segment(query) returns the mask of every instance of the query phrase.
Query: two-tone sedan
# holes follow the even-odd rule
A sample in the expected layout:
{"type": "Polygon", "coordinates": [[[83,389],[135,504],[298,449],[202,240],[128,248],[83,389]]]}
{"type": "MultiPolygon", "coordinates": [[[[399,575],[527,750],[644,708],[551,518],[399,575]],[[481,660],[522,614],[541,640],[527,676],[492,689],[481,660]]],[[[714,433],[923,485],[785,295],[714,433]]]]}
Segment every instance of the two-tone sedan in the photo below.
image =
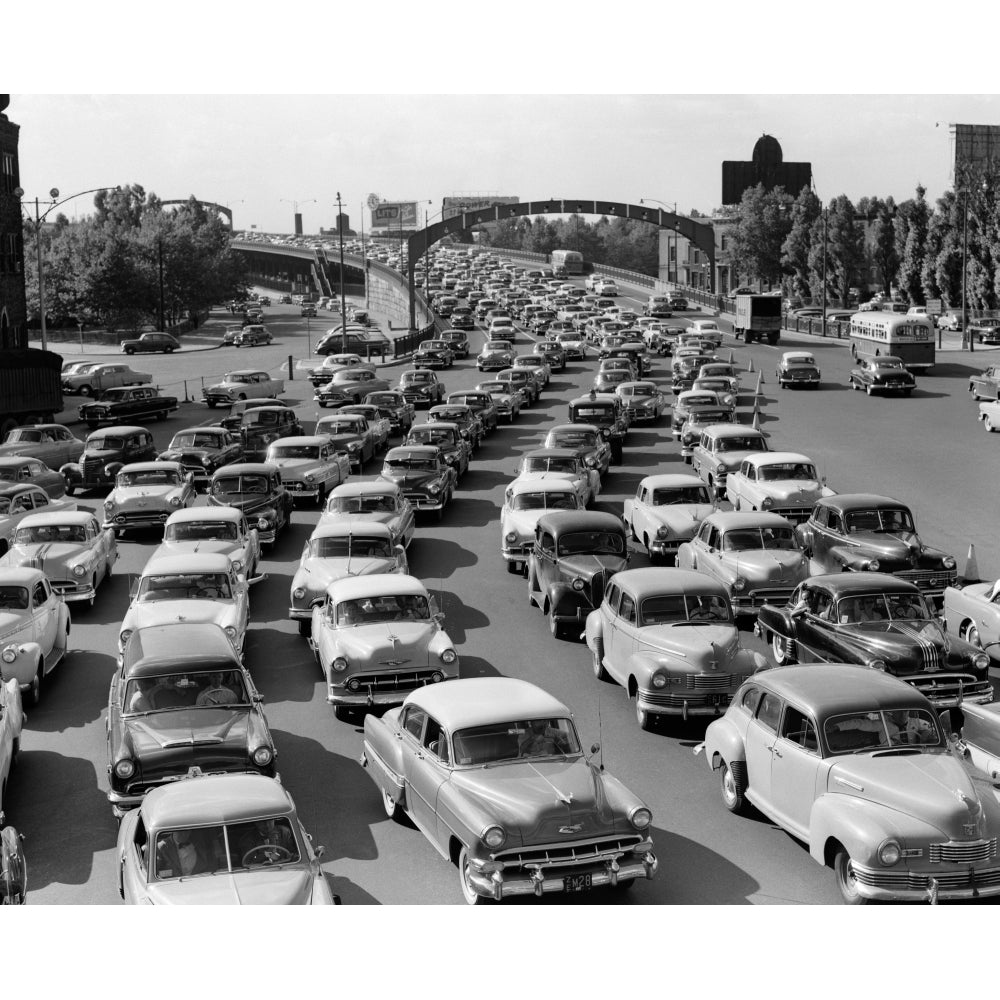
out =
{"type": "Polygon", "coordinates": [[[697,477],[686,474],[660,474],[644,477],[639,483],[634,497],[625,499],[623,507],[623,521],[632,539],[641,542],[651,560],[675,558],[680,545],[693,539],[704,519],[717,509],[704,483],[697,477]]]}
{"type": "Polygon", "coordinates": [[[869,396],[877,392],[887,394],[900,394],[904,396],[910,396],[916,385],[915,377],[906,367],[898,356],[884,356],[858,359],[858,368],[850,370],[849,383],[853,390],[864,390],[869,396]]]}
{"type": "Polygon", "coordinates": [[[500,518],[501,544],[501,556],[506,562],[509,573],[521,573],[525,568],[535,542],[535,531],[538,519],[549,510],[584,510],[581,500],[574,483],[569,480],[547,479],[541,482],[530,480],[515,480],[506,491],[500,518]]]}
{"type": "Polygon", "coordinates": [[[463,898],[470,904],[519,895],[572,894],[600,886],[625,886],[654,876],[658,866],[650,836],[652,815],[643,802],[584,752],[570,710],[546,692],[522,680],[500,677],[458,680],[414,691],[398,709],[366,717],[363,762],[380,792],[386,813],[393,818],[409,815],[442,857],[456,866],[463,898]]]}
{"type": "Polygon", "coordinates": [[[491,380],[478,383],[475,391],[489,394],[498,418],[506,418],[508,423],[512,424],[520,415],[520,411],[527,403],[522,392],[507,382],[491,380]]]}
{"type": "Polygon", "coordinates": [[[884,673],[836,663],[771,669],[753,676],[739,690],[725,716],[709,725],[703,746],[708,765],[720,775],[722,802],[729,811],[742,814],[751,805],[805,846],[816,863],[832,868],[844,903],[857,904],[873,900],[930,901],[987,897],[1000,894],[1000,865],[997,861],[1000,809],[994,789],[974,775],[949,747],[934,705],[913,688],[884,673]]]}
{"type": "Polygon", "coordinates": [[[324,601],[327,589],[333,581],[347,577],[357,577],[388,573],[409,573],[404,547],[393,542],[393,532],[387,524],[347,516],[320,523],[313,531],[304,548],[290,587],[289,617],[297,622],[300,636],[311,635],[313,604],[324,601]]]}
{"type": "Polygon", "coordinates": [[[39,459],[50,469],[57,470],[67,463],[78,462],[84,449],[84,442],[74,436],[68,428],[60,424],[36,424],[28,426],[17,427],[9,431],[0,447],[0,456],[5,457],[15,456],[39,459]]]}
{"type": "Polygon", "coordinates": [[[229,372],[224,375],[222,382],[209,386],[204,390],[203,399],[210,409],[220,405],[228,405],[235,401],[256,398],[272,398],[284,393],[284,379],[272,379],[268,372],[256,368],[229,372]]]}
{"type": "Polygon", "coordinates": [[[403,393],[397,390],[387,390],[385,391],[368,393],[364,399],[364,403],[379,407],[380,411],[387,411],[390,423],[390,433],[405,435],[415,418],[415,405],[407,399],[403,393]]]}
{"type": "Polygon", "coordinates": [[[34,485],[42,489],[54,500],[62,499],[67,493],[65,478],[58,472],[50,468],[41,459],[16,456],[2,456],[0,460],[0,486],[17,483],[34,485]]]}
{"type": "Polygon", "coordinates": [[[412,364],[417,368],[445,369],[453,366],[455,355],[447,341],[441,340],[429,340],[420,343],[412,358],[412,364]]]}
{"type": "Polygon", "coordinates": [[[717,716],[725,710],[738,687],[752,675],[771,666],[766,657],[741,646],[736,622],[726,590],[715,580],[705,574],[683,570],[650,567],[618,572],[608,585],[600,605],[587,616],[585,636],[592,655],[595,678],[616,681],[634,702],[638,726],[645,731],[660,717],[717,716]]]}
{"type": "Polygon", "coordinates": [[[818,389],[821,383],[821,372],[814,356],[811,352],[797,351],[783,353],[775,372],[779,386],[783,389],[792,387],[818,389]]]}
{"type": "Polygon", "coordinates": [[[459,660],[452,641],[442,626],[444,618],[421,581],[406,574],[379,575],[343,578],[330,583],[323,602],[314,603],[310,643],[327,684],[327,699],[340,719],[346,718],[351,710],[399,704],[411,690],[459,676],[459,660]]]}
{"type": "Polygon", "coordinates": [[[251,578],[255,576],[261,553],[258,529],[249,525],[244,511],[228,506],[199,506],[177,511],[169,517],[164,527],[163,541],[154,552],[151,560],[161,556],[200,553],[215,553],[227,556],[234,570],[251,578]]]}
{"type": "Polygon", "coordinates": [[[329,491],[347,479],[351,466],[349,454],[325,434],[321,432],[312,436],[280,438],[269,445],[265,461],[279,470],[283,484],[294,500],[301,498],[312,498],[318,506],[323,506],[329,491]]]}
{"type": "Polygon", "coordinates": [[[76,503],[68,499],[52,500],[42,488],[31,484],[20,484],[4,485],[0,484],[0,555],[4,554],[11,545],[17,527],[24,519],[38,513],[63,512],[76,510],[76,503]]]}
{"type": "Polygon", "coordinates": [[[135,463],[123,466],[116,476],[114,488],[104,502],[104,527],[113,529],[118,536],[128,529],[161,527],[174,511],[191,506],[197,498],[193,474],[187,472],[179,462],[156,461],[135,463]]]}
{"type": "Polygon", "coordinates": [[[489,371],[498,371],[508,368],[513,364],[515,354],[512,344],[509,340],[502,340],[494,339],[486,342],[476,359],[477,368],[480,372],[489,371]]]}
{"type": "Polygon", "coordinates": [[[405,399],[415,407],[420,406],[429,407],[443,401],[444,395],[444,385],[440,382],[436,373],[427,369],[415,369],[402,372],[398,383],[397,390],[402,393],[405,399]]]}
{"type": "Polygon", "coordinates": [[[463,390],[449,394],[446,401],[447,405],[468,406],[479,420],[484,434],[488,434],[497,428],[498,420],[497,408],[489,392],[474,390],[463,390]]]}
{"type": "Polygon", "coordinates": [[[393,545],[401,545],[404,549],[408,547],[415,533],[415,512],[399,485],[379,479],[372,482],[349,482],[338,487],[331,493],[319,523],[334,523],[346,519],[356,522],[363,521],[387,525],[393,545]]]}
{"type": "Polygon", "coordinates": [[[30,566],[44,571],[53,590],[66,602],[87,601],[93,606],[99,584],[110,576],[118,556],[117,544],[113,530],[103,529],[90,511],[56,511],[29,515],[21,520],[15,531],[10,548],[0,560],[0,567],[30,566]]]}
{"type": "Polygon", "coordinates": [[[415,510],[436,512],[440,519],[457,486],[457,473],[454,467],[446,464],[438,446],[420,445],[407,445],[391,449],[385,456],[379,479],[399,486],[407,500],[415,510]]]}
{"type": "Polygon", "coordinates": [[[541,448],[532,450],[524,454],[516,469],[517,477],[515,481],[541,481],[554,478],[573,482],[581,502],[582,506],[586,507],[596,499],[601,489],[601,476],[596,466],[589,466],[576,448],[541,448]]]}
{"type": "Polygon", "coordinates": [[[242,459],[242,446],[239,436],[222,426],[201,426],[176,432],[167,449],[157,456],[158,461],[179,462],[186,472],[192,474],[196,486],[205,486],[217,468],[242,459]]]}
{"type": "Polygon", "coordinates": [[[481,443],[485,432],[481,421],[472,407],[462,404],[445,403],[431,408],[428,413],[427,419],[430,424],[440,422],[452,424],[459,428],[460,435],[469,445],[471,451],[475,451],[481,443]]]}
{"type": "Polygon", "coordinates": [[[314,396],[314,400],[321,407],[332,406],[336,407],[346,402],[360,403],[370,393],[389,390],[389,382],[365,366],[356,366],[349,368],[341,368],[334,372],[329,382],[319,387],[314,396]]]}
{"type": "Polygon", "coordinates": [[[780,515],[795,523],[807,520],[816,501],[824,497],[835,495],[835,491],[825,486],[825,477],[820,477],[814,462],[804,454],[788,452],[764,452],[749,455],[735,471],[729,473],[726,478],[726,497],[737,511],[765,511],[780,515]]]}
{"type": "Polygon", "coordinates": [[[365,464],[375,456],[377,448],[375,432],[370,426],[366,417],[362,414],[338,412],[334,414],[320,418],[315,425],[315,435],[326,437],[335,451],[345,453],[348,459],[350,471],[362,472],[365,464]]]}
{"type": "Polygon", "coordinates": [[[598,426],[581,423],[555,425],[550,429],[543,443],[544,448],[568,448],[576,450],[580,453],[587,468],[596,469],[602,477],[608,472],[612,458],[612,448],[598,426]]]}
{"type": "Polygon", "coordinates": [[[671,428],[674,438],[680,438],[682,427],[696,409],[708,409],[731,408],[729,403],[721,400],[719,394],[714,390],[693,388],[680,393],[674,403],[671,421],[671,428]]]}

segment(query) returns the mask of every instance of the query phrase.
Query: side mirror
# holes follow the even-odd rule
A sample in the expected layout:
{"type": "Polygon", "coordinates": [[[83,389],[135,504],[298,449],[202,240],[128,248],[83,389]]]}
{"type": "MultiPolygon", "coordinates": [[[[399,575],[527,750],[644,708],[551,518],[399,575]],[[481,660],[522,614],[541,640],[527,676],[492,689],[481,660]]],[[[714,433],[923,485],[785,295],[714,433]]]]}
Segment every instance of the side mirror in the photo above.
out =
{"type": "Polygon", "coordinates": [[[590,748],[590,753],[595,756],[601,749],[601,744],[598,742],[594,742],[590,748]]]}
{"type": "Polygon", "coordinates": [[[322,607],[326,602],[324,597],[314,599],[310,604],[310,607],[315,608],[322,607]]]}
{"type": "Polygon", "coordinates": [[[440,625],[444,622],[446,617],[443,612],[437,612],[432,616],[432,620],[436,622],[440,625]]]}
{"type": "Polygon", "coordinates": [[[252,702],[255,704],[262,704],[264,701],[264,697],[258,692],[254,692],[251,697],[252,702]]]}

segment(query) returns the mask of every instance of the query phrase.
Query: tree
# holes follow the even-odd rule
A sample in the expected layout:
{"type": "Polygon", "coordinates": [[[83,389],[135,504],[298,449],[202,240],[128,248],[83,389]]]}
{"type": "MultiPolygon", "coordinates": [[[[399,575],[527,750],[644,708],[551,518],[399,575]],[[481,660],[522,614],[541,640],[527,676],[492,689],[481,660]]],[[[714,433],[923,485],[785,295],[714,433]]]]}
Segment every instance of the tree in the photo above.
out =
{"type": "Polygon", "coordinates": [[[808,186],[803,188],[792,204],[790,229],[782,245],[781,265],[783,271],[790,276],[789,289],[793,295],[801,297],[810,296],[810,273],[809,256],[812,243],[812,229],[821,212],[821,205],[818,197],[808,186]]]}
{"type": "Polygon", "coordinates": [[[736,217],[736,224],[731,228],[730,258],[734,274],[747,276],[751,280],[772,284],[780,282],[782,274],[782,248],[792,228],[792,211],[793,199],[780,187],[767,191],[761,183],[744,191],[736,217]]]}
{"type": "Polygon", "coordinates": [[[857,212],[860,217],[864,217],[871,225],[867,248],[870,259],[878,274],[878,281],[884,294],[889,294],[899,268],[899,258],[896,251],[895,220],[896,210],[895,203],[891,196],[885,200],[875,197],[864,197],[858,201],[857,212]]]}
{"type": "Polygon", "coordinates": [[[902,203],[897,211],[894,239],[895,252],[899,260],[897,284],[900,292],[912,303],[921,304],[925,301],[921,279],[930,212],[925,199],[926,189],[918,185],[915,198],[902,203]]]}
{"type": "Polygon", "coordinates": [[[828,211],[827,253],[828,261],[827,267],[828,281],[833,287],[839,300],[846,304],[850,299],[850,289],[860,282],[864,263],[864,233],[858,219],[854,205],[846,195],[839,195],[833,201],[828,211]]]}

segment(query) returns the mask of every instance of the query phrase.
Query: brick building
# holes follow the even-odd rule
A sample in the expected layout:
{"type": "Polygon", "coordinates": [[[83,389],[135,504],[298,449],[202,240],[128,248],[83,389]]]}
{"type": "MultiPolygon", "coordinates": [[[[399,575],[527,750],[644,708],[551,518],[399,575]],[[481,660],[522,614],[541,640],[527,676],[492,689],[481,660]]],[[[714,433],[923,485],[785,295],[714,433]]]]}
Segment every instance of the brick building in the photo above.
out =
{"type": "Polygon", "coordinates": [[[20,198],[14,192],[20,185],[18,151],[19,126],[9,120],[5,112],[9,102],[9,95],[0,94],[0,350],[27,346],[27,325],[23,257],[23,241],[20,198]]]}

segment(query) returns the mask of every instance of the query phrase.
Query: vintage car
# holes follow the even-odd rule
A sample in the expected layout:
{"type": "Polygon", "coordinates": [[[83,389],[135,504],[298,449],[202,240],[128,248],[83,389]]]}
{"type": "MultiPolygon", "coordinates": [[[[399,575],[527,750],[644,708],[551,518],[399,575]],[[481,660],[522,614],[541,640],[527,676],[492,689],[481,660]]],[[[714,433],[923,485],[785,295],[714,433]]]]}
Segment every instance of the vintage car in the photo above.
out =
{"type": "MultiPolygon", "coordinates": [[[[1000,365],[991,365],[980,373],[970,376],[968,390],[973,396],[974,400],[978,401],[982,399],[995,401],[1000,399],[1000,365]]],[[[981,414],[983,410],[981,406],[980,410],[981,414]]]]}
{"type": "Polygon", "coordinates": [[[702,428],[698,443],[691,449],[691,462],[693,469],[720,499],[725,493],[727,478],[730,472],[736,471],[748,456],[755,453],[769,451],[766,435],[758,429],[740,424],[721,423],[708,425],[702,428]]]}
{"type": "Polygon", "coordinates": [[[197,498],[193,474],[187,472],[179,462],[154,461],[129,464],[121,467],[116,476],[114,488],[103,503],[104,528],[112,528],[117,536],[129,529],[156,527],[163,525],[174,511],[191,506],[197,498]]]}
{"type": "Polygon", "coordinates": [[[513,364],[515,353],[512,344],[509,340],[493,340],[487,340],[483,348],[477,356],[477,369],[481,372],[489,370],[504,370],[513,364]]]}
{"type": "Polygon", "coordinates": [[[686,474],[660,474],[643,478],[638,485],[634,497],[625,499],[623,510],[623,521],[631,537],[642,544],[651,560],[675,558],[680,545],[692,539],[704,519],[716,509],[705,485],[698,477],[686,474]]]}
{"type": "Polygon", "coordinates": [[[513,369],[527,371],[534,380],[536,388],[539,392],[548,385],[551,379],[551,369],[542,356],[530,354],[516,356],[511,366],[513,369]]]}
{"type": "Polygon", "coordinates": [[[645,380],[619,382],[615,391],[625,405],[630,422],[648,421],[655,422],[659,420],[668,405],[665,398],[653,382],[645,380]]]}
{"type": "Polygon", "coordinates": [[[992,658],[1000,657],[1000,581],[991,581],[949,586],[944,590],[942,618],[949,633],[961,637],[977,647],[984,649],[992,658]]]}
{"type": "Polygon", "coordinates": [[[812,460],[803,454],[788,452],[763,452],[750,455],[726,477],[726,497],[737,511],[766,511],[777,514],[795,523],[808,520],[814,504],[820,498],[835,495],[835,491],[825,486],[825,477],[820,477],[812,460]]]}
{"type": "Polygon", "coordinates": [[[107,389],[122,386],[151,384],[152,374],[133,371],[128,365],[118,363],[89,365],[82,369],[72,373],[61,375],[63,393],[90,396],[99,394],[107,389]]]}
{"type": "Polygon", "coordinates": [[[28,426],[17,427],[9,431],[0,448],[0,455],[4,458],[15,456],[41,460],[49,469],[57,470],[66,463],[78,462],[84,449],[84,442],[74,436],[69,429],[60,424],[36,424],[28,426]]]}
{"type": "Polygon", "coordinates": [[[798,526],[797,531],[812,560],[815,573],[866,570],[892,574],[917,585],[926,596],[941,600],[946,588],[955,586],[958,576],[956,557],[923,544],[916,532],[912,513],[906,505],[892,498],[870,494],[838,494],[817,501],[808,520],[798,526]]]}
{"type": "Polygon", "coordinates": [[[199,553],[218,553],[228,557],[235,571],[251,578],[255,576],[260,557],[260,543],[258,529],[249,525],[245,513],[235,507],[209,506],[181,509],[170,515],[164,527],[164,539],[150,558],[150,562],[162,556],[199,553]]]}
{"type": "Polygon", "coordinates": [[[442,626],[444,616],[438,612],[434,600],[418,578],[404,574],[342,578],[329,583],[324,600],[313,603],[310,644],[327,684],[327,701],[334,706],[336,718],[345,719],[352,709],[400,704],[411,690],[459,677],[459,660],[452,641],[442,626]]]}
{"type": "Polygon", "coordinates": [[[710,392],[716,395],[718,405],[735,411],[738,401],[738,393],[733,390],[731,380],[725,377],[703,377],[699,376],[692,382],[690,390],[684,392],[710,392]]]}
{"type": "Polygon", "coordinates": [[[442,401],[444,397],[444,385],[439,380],[436,373],[427,369],[406,370],[401,374],[397,389],[413,407],[422,406],[429,407],[442,401]]]}
{"type": "MultiPolygon", "coordinates": [[[[374,453],[383,452],[388,446],[389,438],[392,432],[390,416],[390,411],[375,405],[364,403],[359,404],[350,404],[339,409],[334,416],[339,417],[352,415],[362,417],[366,422],[372,437],[374,453]]],[[[324,418],[321,418],[317,425],[322,422],[324,418]]]]}
{"type": "Polygon", "coordinates": [[[130,355],[138,353],[162,353],[169,354],[181,349],[181,344],[175,337],[167,333],[159,332],[149,332],[141,334],[137,339],[126,340],[121,343],[121,352],[130,355]]]}
{"type": "Polygon", "coordinates": [[[741,646],[734,616],[726,590],[710,576],[687,570],[648,567],[620,572],[609,582],[599,606],[586,617],[585,637],[593,659],[593,671],[598,680],[611,679],[623,687],[634,702],[638,726],[649,730],[660,715],[688,717],[722,714],[739,685],[770,664],[766,657],[741,646]]]}
{"type": "Polygon", "coordinates": [[[556,335],[555,339],[565,351],[567,360],[586,360],[586,355],[587,348],[586,341],[581,331],[576,330],[574,331],[567,331],[556,335]]]}
{"type": "Polygon", "coordinates": [[[67,494],[71,496],[78,491],[87,491],[114,484],[118,472],[124,464],[156,460],[157,452],[152,435],[146,428],[135,426],[118,426],[95,431],[87,437],[84,450],[78,462],[68,463],[58,470],[65,480],[67,494]]]}
{"type": "Polygon", "coordinates": [[[196,485],[205,485],[217,469],[229,463],[239,461],[242,456],[242,447],[239,437],[222,426],[199,426],[176,432],[167,449],[157,456],[158,461],[179,462],[185,472],[192,475],[196,485]]]}
{"type": "Polygon", "coordinates": [[[264,399],[237,400],[231,406],[229,412],[226,416],[219,419],[218,423],[226,429],[239,434],[243,417],[246,412],[259,408],[265,408],[282,407],[290,409],[290,404],[284,400],[262,398],[264,399]]]}
{"type": "Polygon", "coordinates": [[[235,401],[256,398],[274,398],[284,392],[284,380],[274,379],[264,370],[246,369],[226,373],[222,381],[205,389],[203,399],[210,409],[220,405],[228,405],[235,401]]]}
{"type": "Polygon", "coordinates": [[[119,827],[116,851],[119,895],[129,904],[252,904],[332,905],[341,901],[331,890],[319,862],[325,848],[312,846],[311,838],[299,820],[291,796],[280,783],[262,774],[199,774],[152,789],[137,808],[126,813],[119,827]]]}
{"type": "Polygon", "coordinates": [[[534,543],[529,556],[527,570],[529,603],[539,608],[549,619],[551,633],[557,638],[580,637],[587,614],[600,604],[609,578],[627,567],[629,559],[626,534],[620,519],[609,513],[582,511],[557,511],[544,514],[536,523],[534,543]]]}
{"type": "Polygon", "coordinates": [[[58,472],[51,470],[42,459],[14,456],[1,456],[0,461],[0,487],[16,484],[23,484],[36,486],[44,490],[51,499],[57,500],[65,496],[67,491],[65,478],[58,472]]]}
{"type": "Polygon", "coordinates": [[[103,392],[98,400],[85,403],[78,408],[78,418],[92,430],[104,424],[132,424],[154,420],[165,421],[170,413],[177,411],[179,404],[177,397],[162,395],[159,387],[147,386],[128,386],[109,389],[103,392]]]}
{"type": "Polygon", "coordinates": [[[317,525],[304,547],[290,587],[289,617],[298,622],[299,635],[308,636],[312,630],[313,605],[318,601],[322,603],[329,585],[337,579],[392,573],[409,573],[404,547],[394,542],[392,529],[385,524],[346,515],[335,520],[330,519],[317,525]]]}
{"type": "Polygon", "coordinates": [[[679,546],[676,563],[679,568],[696,569],[717,579],[727,591],[736,614],[751,614],[765,603],[775,604],[788,599],[796,586],[810,575],[809,561],[796,535],[793,525],[783,517],[772,513],[742,513],[717,511],[704,519],[693,539],[679,546]]]}
{"type": "Polygon", "coordinates": [[[522,392],[507,382],[490,380],[478,383],[475,391],[489,394],[498,418],[506,417],[509,423],[513,423],[515,419],[519,417],[521,409],[527,404],[522,392]]]}
{"type": "Polygon", "coordinates": [[[515,469],[516,477],[515,481],[541,481],[547,479],[569,480],[574,484],[583,507],[587,506],[597,498],[601,489],[601,478],[596,463],[589,465],[578,448],[536,448],[525,453],[515,469]]]}
{"type": "Polygon", "coordinates": [[[145,795],[160,785],[177,783],[194,768],[209,772],[276,774],[276,750],[255,685],[229,638],[218,625],[200,620],[154,624],[134,631],[126,643],[110,685],[107,722],[108,798],[116,817],[141,804],[145,795]]]}
{"type": "Polygon", "coordinates": [[[271,333],[264,325],[257,323],[250,323],[239,331],[233,341],[234,346],[238,348],[256,346],[260,344],[270,345],[273,339],[271,333]]]}
{"type": "Polygon", "coordinates": [[[606,369],[598,371],[593,380],[593,390],[598,393],[616,395],[619,386],[637,380],[633,369],[606,369]]]}
{"type": "Polygon", "coordinates": [[[906,369],[902,360],[895,356],[886,355],[874,357],[857,359],[858,367],[851,370],[849,377],[849,384],[853,390],[864,389],[868,395],[878,392],[887,393],[899,393],[905,396],[910,396],[916,384],[915,376],[906,369]]]}
{"type": "Polygon", "coordinates": [[[248,578],[233,567],[227,555],[217,552],[186,552],[178,554],[168,553],[147,560],[141,575],[132,588],[132,601],[121,623],[118,643],[119,653],[123,650],[130,636],[138,629],[175,622],[210,622],[222,629],[237,651],[242,656],[249,619],[249,586],[265,577],[248,578]]]}
{"type": "Polygon", "coordinates": [[[726,380],[728,384],[728,393],[738,398],[741,387],[739,368],[733,363],[716,360],[702,364],[697,373],[696,380],[708,378],[721,378],[726,380]]]}
{"type": "Polygon", "coordinates": [[[34,514],[44,512],[57,512],[61,513],[76,510],[76,503],[64,497],[58,500],[51,499],[47,492],[40,487],[29,483],[8,484],[0,483],[0,557],[4,554],[12,543],[16,529],[22,520],[34,514]]]}
{"type": "Polygon", "coordinates": [[[377,450],[376,437],[365,416],[355,413],[346,413],[339,410],[334,414],[324,417],[317,421],[315,428],[315,435],[325,437],[334,450],[347,456],[351,470],[361,473],[365,464],[375,456],[377,450]]]}
{"type": "Polygon", "coordinates": [[[283,405],[264,405],[246,411],[242,414],[239,429],[240,440],[243,451],[243,461],[264,461],[269,446],[276,440],[304,435],[305,431],[293,410],[283,405]]]}
{"type": "Polygon", "coordinates": [[[982,421],[987,432],[993,432],[1000,428],[1000,401],[993,401],[979,403],[978,414],[978,419],[982,421]]]}
{"type": "Polygon", "coordinates": [[[1000,777],[1000,701],[986,704],[963,703],[960,709],[954,709],[950,711],[958,714],[958,742],[956,747],[962,755],[975,769],[988,777],[996,785],[1000,777]]]}
{"type": "Polygon", "coordinates": [[[723,803],[730,812],[743,813],[750,804],[805,845],[816,862],[832,868],[844,903],[854,904],[876,899],[906,901],[980,898],[1000,893],[1000,867],[996,860],[1000,812],[994,789],[975,779],[964,763],[951,753],[932,704],[918,692],[889,675],[834,663],[769,670],[751,677],[738,692],[724,717],[709,724],[703,747],[709,766],[720,774],[723,803]]]}
{"type": "Polygon", "coordinates": [[[775,373],[779,386],[783,389],[791,387],[806,387],[818,390],[821,382],[821,373],[814,356],[811,352],[797,351],[783,352],[775,373]]]}
{"type": "Polygon", "coordinates": [[[681,393],[674,403],[671,421],[671,429],[674,437],[679,439],[683,427],[692,413],[699,409],[732,409],[732,405],[721,399],[715,390],[696,389],[692,388],[681,393]]]}
{"type": "Polygon", "coordinates": [[[528,407],[539,400],[541,389],[531,371],[523,368],[508,368],[497,371],[493,380],[507,384],[513,388],[520,389],[528,407]]]}
{"type": "Polygon", "coordinates": [[[678,395],[683,391],[691,389],[694,381],[699,377],[699,373],[706,364],[712,363],[718,360],[713,356],[701,353],[697,353],[689,356],[682,356],[678,359],[675,355],[671,379],[671,390],[674,395],[678,395]]]}
{"type": "Polygon", "coordinates": [[[629,413],[621,399],[613,394],[598,394],[594,389],[587,394],[572,400],[568,403],[568,416],[571,423],[593,424],[599,427],[603,436],[608,440],[612,450],[612,461],[616,464],[621,464],[623,457],[623,449],[629,426],[629,413]]]}
{"type": "Polygon", "coordinates": [[[826,662],[857,663],[907,680],[943,709],[965,701],[987,703],[994,698],[988,675],[989,655],[961,638],[947,634],[915,585],[880,572],[826,573],[806,579],[783,606],[768,605],[761,609],[756,629],[763,639],[770,642],[777,663],[826,662]]]}
{"type": "Polygon", "coordinates": [[[561,372],[565,370],[567,357],[565,349],[561,343],[554,339],[537,340],[532,349],[533,353],[541,357],[553,372],[561,372]]]}
{"type": "Polygon", "coordinates": [[[735,408],[724,407],[720,408],[704,407],[699,407],[691,410],[680,429],[679,440],[681,457],[686,464],[691,463],[695,447],[699,444],[703,429],[716,424],[737,424],[735,408]]]}
{"type": "Polygon", "coordinates": [[[225,467],[214,474],[209,489],[209,505],[237,508],[246,518],[249,524],[257,529],[260,545],[273,545],[282,529],[289,523],[293,504],[292,498],[283,485],[279,471],[272,465],[264,463],[236,463],[225,467]]]}
{"type": "MultiPolygon", "coordinates": [[[[453,328],[442,332],[440,338],[446,344],[456,358],[464,359],[469,357],[469,340],[459,328],[462,324],[457,323],[453,318],[452,323],[453,328]]],[[[474,325],[470,323],[467,329],[472,329],[474,325]]]]}
{"type": "Polygon", "coordinates": [[[479,420],[484,434],[488,434],[495,430],[498,423],[498,417],[497,408],[489,392],[469,389],[450,393],[447,397],[446,404],[454,406],[468,406],[479,420]]]}
{"type": "MultiPolygon", "coordinates": [[[[14,678],[0,680],[0,817],[4,816],[4,796],[11,773],[19,753],[24,720],[24,715],[20,687],[14,678]]],[[[0,904],[6,902],[6,894],[2,876],[7,873],[0,869],[0,904]]]]}
{"type": "Polygon", "coordinates": [[[346,369],[363,367],[373,372],[376,368],[369,362],[364,361],[359,355],[352,353],[328,354],[319,366],[311,369],[309,373],[309,379],[315,388],[330,381],[336,371],[346,369]]]}
{"type": "Polygon", "coordinates": [[[33,565],[0,568],[0,678],[4,681],[15,680],[28,705],[32,706],[38,703],[44,679],[58,664],[68,651],[68,640],[71,624],[69,608],[51,586],[44,572],[33,565]]]}
{"type": "Polygon", "coordinates": [[[535,480],[515,480],[505,492],[505,500],[500,514],[501,554],[507,565],[508,573],[519,573],[526,569],[528,557],[534,545],[536,525],[539,517],[551,510],[584,510],[583,505],[573,481],[554,478],[539,482],[535,480]]]}
{"type": "Polygon", "coordinates": [[[473,408],[464,404],[445,403],[432,407],[428,412],[427,419],[429,423],[443,422],[453,424],[459,428],[460,436],[469,444],[471,451],[475,451],[480,445],[484,432],[483,425],[473,408]]]}
{"type": "Polygon", "coordinates": [[[384,410],[388,412],[391,434],[405,434],[415,419],[415,407],[413,403],[407,400],[404,394],[396,390],[368,393],[363,400],[366,404],[378,406],[380,410],[384,410]]]}
{"type": "Polygon", "coordinates": [[[334,488],[318,524],[336,523],[345,520],[383,524],[389,528],[393,545],[402,545],[404,549],[408,547],[415,533],[415,515],[413,507],[404,495],[400,486],[380,480],[370,482],[350,482],[334,488]]]}
{"type": "Polygon", "coordinates": [[[366,718],[362,761],[379,790],[386,813],[391,817],[409,816],[444,858],[457,866],[461,890],[466,903],[560,892],[572,894],[600,886],[630,886],[636,879],[652,879],[658,866],[650,836],[652,814],[640,799],[583,752],[570,709],[536,686],[515,678],[491,677],[458,680],[413,692],[400,708],[366,718]]]}
{"type": "Polygon", "coordinates": [[[597,425],[580,423],[556,425],[550,428],[543,443],[544,448],[570,448],[579,452],[587,468],[596,469],[602,477],[607,472],[611,462],[612,448],[597,425]]]}
{"type": "Polygon", "coordinates": [[[314,399],[320,407],[332,406],[337,407],[346,403],[360,403],[370,393],[389,390],[389,382],[364,365],[349,368],[343,368],[334,372],[330,380],[315,391],[314,399]]]}
{"type": "Polygon", "coordinates": [[[424,368],[441,369],[450,368],[454,363],[455,355],[447,341],[441,340],[429,340],[420,343],[412,356],[412,363],[415,368],[424,368]]]}
{"type": "Polygon", "coordinates": [[[87,601],[93,607],[98,585],[110,575],[118,556],[114,531],[102,529],[95,516],[89,511],[62,510],[28,515],[18,523],[6,554],[0,560],[0,568],[28,566],[44,571],[52,589],[66,602],[87,601]]]}
{"type": "MultiPolygon", "coordinates": [[[[348,451],[320,429],[316,435],[277,439],[269,445],[265,459],[266,463],[278,469],[284,486],[295,502],[301,498],[313,498],[318,506],[323,506],[329,491],[346,480],[350,473],[351,459],[348,451]]],[[[354,418],[364,423],[363,416],[354,418]]]]}
{"type": "Polygon", "coordinates": [[[471,457],[472,449],[470,442],[462,436],[460,428],[457,424],[437,421],[432,423],[417,424],[411,428],[403,443],[407,446],[416,446],[429,445],[438,449],[445,463],[455,469],[456,473],[459,478],[467,471],[471,457]]]}
{"type": "Polygon", "coordinates": [[[970,339],[974,338],[981,344],[1000,344],[1000,319],[992,318],[982,318],[969,323],[968,332],[970,339]]]}
{"type": "Polygon", "coordinates": [[[432,446],[407,445],[394,448],[386,453],[379,479],[398,485],[415,511],[436,511],[440,519],[457,486],[457,473],[454,467],[446,463],[439,448],[432,446]]]}

